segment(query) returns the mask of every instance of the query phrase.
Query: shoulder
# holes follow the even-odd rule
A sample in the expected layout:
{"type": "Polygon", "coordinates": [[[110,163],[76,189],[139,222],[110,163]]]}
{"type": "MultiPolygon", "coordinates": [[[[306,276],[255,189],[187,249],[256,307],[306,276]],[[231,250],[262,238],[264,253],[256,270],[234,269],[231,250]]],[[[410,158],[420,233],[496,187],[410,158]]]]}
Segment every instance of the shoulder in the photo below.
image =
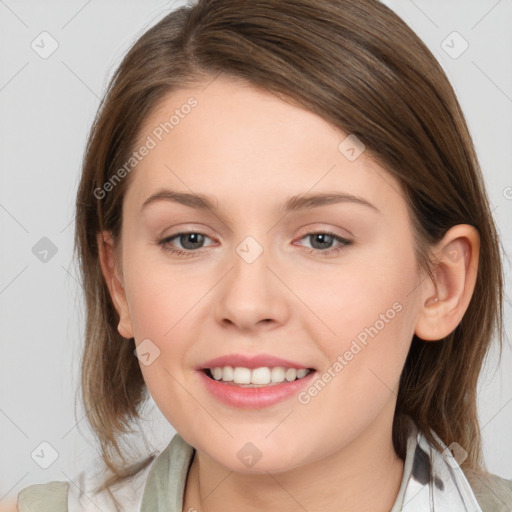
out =
{"type": "Polygon", "coordinates": [[[31,485],[18,492],[18,510],[10,508],[4,512],[99,512],[140,512],[145,497],[147,502],[162,494],[162,489],[170,486],[173,494],[182,494],[186,478],[186,472],[195,450],[183,440],[180,435],[176,433],[165,449],[140,471],[131,477],[100,491],[100,486],[107,475],[96,463],[67,481],[56,481],[31,485]]]}
{"type": "Polygon", "coordinates": [[[491,473],[485,473],[472,476],[471,481],[471,486],[479,504],[484,512],[509,512],[512,508],[512,480],[506,479],[491,473]]]}
{"type": "MultiPolygon", "coordinates": [[[[151,462],[148,466],[134,476],[126,479],[110,488],[98,492],[98,488],[106,474],[96,472],[92,469],[83,471],[68,482],[56,481],[31,485],[21,490],[18,494],[18,512],[96,512],[100,510],[104,512],[113,512],[119,510],[123,512],[139,512],[145,483],[152,464],[151,462]]],[[[11,511],[16,512],[16,508],[11,511]]]]}
{"type": "Polygon", "coordinates": [[[67,497],[69,485],[67,482],[55,481],[44,483],[31,485],[23,489],[18,493],[17,502],[17,508],[19,512],[31,512],[33,511],[48,512],[52,511],[57,512],[67,512],[67,497]]]}

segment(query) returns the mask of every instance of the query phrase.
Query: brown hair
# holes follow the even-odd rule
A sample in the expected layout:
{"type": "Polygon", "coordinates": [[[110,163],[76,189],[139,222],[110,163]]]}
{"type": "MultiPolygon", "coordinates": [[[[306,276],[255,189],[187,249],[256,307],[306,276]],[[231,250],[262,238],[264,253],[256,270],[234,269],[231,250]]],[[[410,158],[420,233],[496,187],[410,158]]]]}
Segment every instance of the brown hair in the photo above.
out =
{"type": "Polygon", "coordinates": [[[78,253],[86,303],[85,344],[82,363],[82,396],[89,422],[100,443],[102,459],[114,475],[102,488],[138,472],[156,456],[128,467],[119,441],[130,429],[148,395],[133,345],[116,331],[119,319],[101,271],[96,236],[102,230],[108,230],[118,242],[122,220],[122,201],[130,180],[130,174],[101,199],[95,194],[125,163],[133,151],[142,122],[169,92],[188,85],[206,83],[221,73],[244,80],[319,115],[346,133],[355,134],[365,145],[367,154],[399,179],[411,211],[417,239],[417,261],[431,273],[435,260],[428,249],[456,224],[471,224],[481,236],[479,269],[474,293],[467,311],[457,328],[441,342],[426,342],[414,337],[401,377],[393,429],[393,441],[397,454],[404,459],[406,432],[405,414],[411,416],[430,441],[440,448],[430,433],[432,428],[447,445],[455,441],[469,453],[461,467],[468,473],[483,468],[476,396],[478,375],[495,332],[502,343],[502,269],[499,243],[472,140],[456,96],[440,65],[419,38],[393,11],[376,0],[200,0],[196,4],[174,10],[141,36],[129,51],[112,78],[99,109],[88,140],[77,198],[75,249],[78,253]]]}

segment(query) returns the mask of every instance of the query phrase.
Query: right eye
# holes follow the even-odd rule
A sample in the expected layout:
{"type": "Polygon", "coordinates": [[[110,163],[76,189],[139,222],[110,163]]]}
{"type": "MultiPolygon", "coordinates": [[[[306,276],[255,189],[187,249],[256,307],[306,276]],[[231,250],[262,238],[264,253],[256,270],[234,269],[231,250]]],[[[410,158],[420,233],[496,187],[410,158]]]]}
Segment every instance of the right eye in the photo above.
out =
{"type": "Polygon", "coordinates": [[[158,240],[158,245],[160,245],[164,251],[181,256],[191,256],[195,253],[200,252],[196,249],[201,249],[204,242],[205,238],[209,238],[208,236],[198,232],[191,231],[189,232],[183,232],[177,233],[159,241],[158,240]],[[177,249],[173,247],[174,245],[172,241],[178,239],[182,248],[177,249]]]}

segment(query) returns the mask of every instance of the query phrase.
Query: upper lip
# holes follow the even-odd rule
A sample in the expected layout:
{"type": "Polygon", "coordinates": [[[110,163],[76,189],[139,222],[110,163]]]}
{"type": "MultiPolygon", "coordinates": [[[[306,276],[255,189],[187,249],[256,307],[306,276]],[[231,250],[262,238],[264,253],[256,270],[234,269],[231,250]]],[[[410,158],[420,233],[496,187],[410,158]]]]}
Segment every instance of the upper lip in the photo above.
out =
{"type": "Polygon", "coordinates": [[[294,368],[298,369],[305,368],[311,368],[309,365],[295,362],[271,355],[267,354],[248,355],[240,354],[228,354],[207,361],[201,364],[197,369],[201,370],[210,368],[227,366],[236,367],[244,367],[252,369],[262,367],[275,367],[294,368]]]}

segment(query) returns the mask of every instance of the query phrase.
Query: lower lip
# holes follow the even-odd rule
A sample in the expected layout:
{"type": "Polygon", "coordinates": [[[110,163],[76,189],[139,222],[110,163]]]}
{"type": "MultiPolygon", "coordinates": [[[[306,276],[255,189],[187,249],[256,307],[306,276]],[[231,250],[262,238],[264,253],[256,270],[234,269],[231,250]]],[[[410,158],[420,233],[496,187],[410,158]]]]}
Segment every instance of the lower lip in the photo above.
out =
{"type": "Polygon", "coordinates": [[[228,384],[212,379],[203,371],[199,371],[200,377],[209,392],[220,401],[228,405],[239,408],[248,409],[258,409],[268,407],[287,399],[297,394],[300,390],[308,385],[316,374],[316,371],[312,371],[307,375],[301,379],[289,382],[285,382],[268,386],[256,387],[242,387],[228,384]]]}

